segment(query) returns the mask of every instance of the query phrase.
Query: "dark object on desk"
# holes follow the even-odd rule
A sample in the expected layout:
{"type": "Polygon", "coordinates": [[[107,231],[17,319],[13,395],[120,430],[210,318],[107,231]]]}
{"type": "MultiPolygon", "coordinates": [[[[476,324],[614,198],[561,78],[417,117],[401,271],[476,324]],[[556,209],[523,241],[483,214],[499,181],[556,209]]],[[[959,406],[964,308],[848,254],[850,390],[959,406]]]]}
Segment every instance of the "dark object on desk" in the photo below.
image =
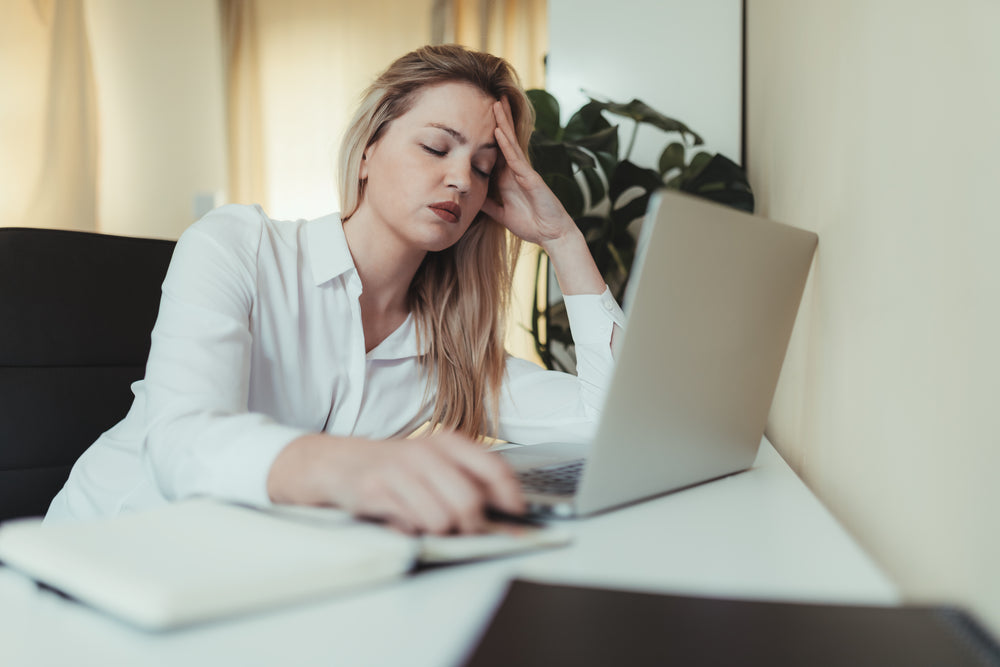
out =
{"type": "Polygon", "coordinates": [[[1000,665],[1000,648],[968,615],[951,608],[854,606],[711,599],[514,581],[466,667],[557,665],[590,666],[736,665],[801,666],[879,665],[883,667],[921,665],[1000,665]]]}
{"type": "Polygon", "coordinates": [[[75,460],[99,435],[125,416],[133,399],[129,384],[143,377],[150,344],[150,334],[159,308],[160,288],[175,245],[173,241],[125,237],[73,231],[0,227],[0,417],[0,520],[44,514],[51,500],[64,483],[75,460]]]}

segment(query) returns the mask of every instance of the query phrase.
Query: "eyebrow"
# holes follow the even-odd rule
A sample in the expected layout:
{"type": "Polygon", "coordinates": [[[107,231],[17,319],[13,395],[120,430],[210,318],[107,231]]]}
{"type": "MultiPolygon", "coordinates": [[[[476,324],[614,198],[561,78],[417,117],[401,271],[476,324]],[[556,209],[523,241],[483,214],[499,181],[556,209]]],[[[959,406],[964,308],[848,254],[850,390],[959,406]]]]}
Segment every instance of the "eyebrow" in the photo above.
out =
{"type": "MultiPolygon", "coordinates": [[[[468,144],[468,140],[465,135],[451,127],[440,123],[429,123],[428,126],[445,132],[451,136],[462,145],[468,144]]],[[[484,148],[497,149],[498,147],[496,142],[484,143],[479,147],[480,149],[484,148]]]]}

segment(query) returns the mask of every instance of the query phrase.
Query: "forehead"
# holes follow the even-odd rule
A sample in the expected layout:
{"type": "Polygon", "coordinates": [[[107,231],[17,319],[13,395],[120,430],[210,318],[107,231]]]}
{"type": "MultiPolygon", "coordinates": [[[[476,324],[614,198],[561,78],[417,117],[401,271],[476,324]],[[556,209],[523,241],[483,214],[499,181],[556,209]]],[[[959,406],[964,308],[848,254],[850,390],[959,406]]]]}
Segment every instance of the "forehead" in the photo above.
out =
{"type": "Polygon", "coordinates": [[[491,107],[496,100],[471,84],[458,82],[457,81],[423,87],[418,93],[410,109],[393,123],[415,128],[445,126],[463,134],[468,140],[478,143],[489,143],[493,141],[493,132],[497,124],[491,107]]]}

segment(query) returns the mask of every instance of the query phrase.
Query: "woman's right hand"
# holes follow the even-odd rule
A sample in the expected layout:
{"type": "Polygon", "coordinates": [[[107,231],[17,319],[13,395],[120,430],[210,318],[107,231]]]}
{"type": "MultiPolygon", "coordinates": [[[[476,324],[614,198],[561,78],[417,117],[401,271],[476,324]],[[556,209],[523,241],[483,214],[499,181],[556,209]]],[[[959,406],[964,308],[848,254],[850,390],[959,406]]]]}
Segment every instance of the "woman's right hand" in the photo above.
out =
{"type": "Polygon", "coordinates": [[[452,432],[440,432],[422,438],[376,441],[316,434],[300,437],[288,445],[277,457],[270,470],[267,483],[268,493],[274,502],[336,506],[363,517],[384,520],[405,532],[442,534],[482,532],[488,507],[515,514],[524,512],[524,502],[514,474],[500,456],[485,450],[483,446],[452,432]]]}

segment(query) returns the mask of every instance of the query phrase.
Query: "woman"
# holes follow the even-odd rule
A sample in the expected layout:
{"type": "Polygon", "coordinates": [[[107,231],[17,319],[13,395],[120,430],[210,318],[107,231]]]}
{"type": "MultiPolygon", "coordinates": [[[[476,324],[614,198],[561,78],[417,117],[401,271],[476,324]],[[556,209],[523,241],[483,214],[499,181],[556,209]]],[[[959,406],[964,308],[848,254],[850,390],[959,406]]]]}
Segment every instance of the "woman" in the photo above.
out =
{"type": "Polygon", "coordinates": [[[533,122],[531,109],[512,69],[502,59],[452,46],[422,48],[397,60],[370,86],[346,134],[341,151],[341,213],[312,221],[276,222],[257,207],[225,206],[197,222],[181,236],[169,269],[144,380],[132,386],[136,397],[128,416],[84,453],[50,508],[47,519],[102,516],[200,494],[257,504],[273,502],[337,505],[360,515],[382,518],[410,532],[474,532],[482,528],[486,507],[516,513],[524,509],[518,486],[509,468],[474,439],[487,435],[524,442],[587,438],[594,424],[611,364],[610,338],[621,315],[592,260],[581,233],[528,162],[525,151],[533,122]],[[506,230],[547,250],[566,298],[578,350],[580,378],[545,371],[503,353],[502,327],[516,247],[508,248],[506,230]],[[422,438],[405,438],[429,420],[436,428],[422,438]]]}

